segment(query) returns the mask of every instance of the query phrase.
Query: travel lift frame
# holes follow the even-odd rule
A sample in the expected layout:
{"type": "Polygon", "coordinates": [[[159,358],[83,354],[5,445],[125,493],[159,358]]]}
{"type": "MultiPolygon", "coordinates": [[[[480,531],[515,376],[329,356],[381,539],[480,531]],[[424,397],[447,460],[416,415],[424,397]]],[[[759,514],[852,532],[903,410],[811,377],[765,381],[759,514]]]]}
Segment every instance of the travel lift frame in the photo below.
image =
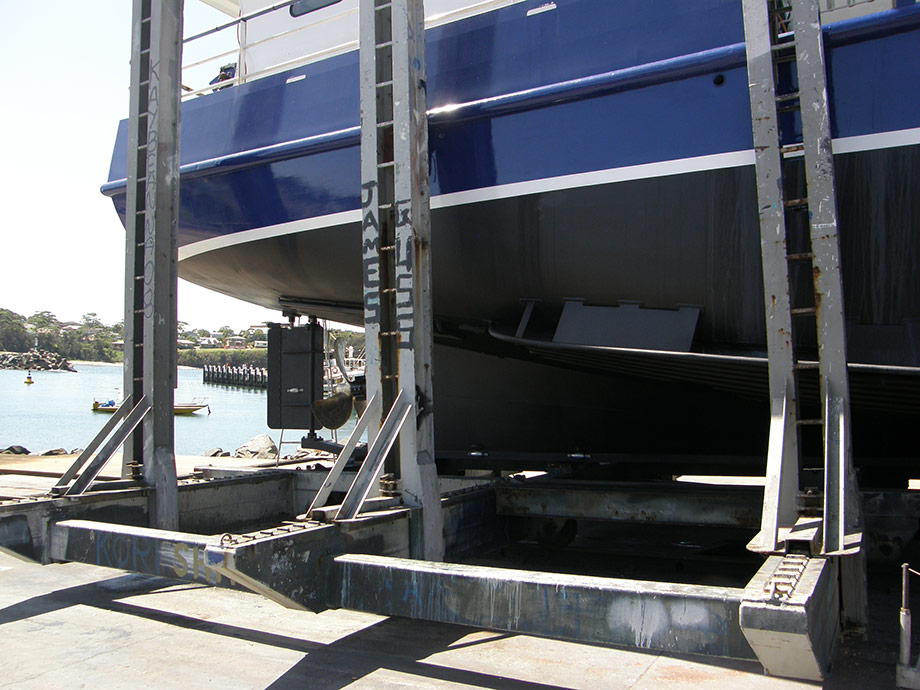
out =
{"type": "Polygon", "coordinates": [[[373,441],[358,472],[343,470],[361,432],[350,437],[330,474],[294,469],[203,468],[194,479],[176,481],[172,419],[174,373],[179,98],[183,0],[134,0],[126,258],[126,401],[48,497],[0,501],[0,549],[41,563],[75,561],[222,586],[244,586],[288,607],[316,610],[339,607],[581,641],[759,660],[770,674],[820,680],[828,671],[841,628],[864,630],[867,615],[860,501],[915,525],[920,508],[905,491],[859,495],[850,458],[848,399],[833,179],[821,32],[817,1],[743,0],[762,238],[772,412],[765,488],[610,483],[576,489],[560,483],[437,476],[433,450],[432,335],[423,0],[360,0],[360,44],[363,250],[369,406],[359,423],[373,441]],[[751,508],[763,503],[759,534],[749,547],[768,557],[745,589],[604,578],[464,565],[456,562],[491,545],[505,517],[546,514],[569,518],[757,528],[751,508]],[[792,319],[813,318],[820,341],[821,419],[803,417],[797,404],[796,378],[807,365],[795,359],[792,319]],[[799,435],[804,427],[821,430],[825,452],[823,506],[799,506],[799,435]],[[808,177],[807,199],[783,198],[782,158],[802,153],[808,177]],[[781,146],[776,104],[801,104],[805,143],[781,146]],[[814,276],[814,304],[790,304],[789,265],[806,265],[814,276]],[[811,240],[806,250],[787,251],[786,216],[804,209],[810,218],[811,240]],[[777,61],[796,60],[799,93],[777,94],[774,77],[777,61]],[[123,480],[95,482],[105,460],[124,443],[123,480]],[[390,495],[377,496],[381,470],[395,477],[390,495]],[[332,489],[350,488],[341,506],[325,506],[332,489]]]}

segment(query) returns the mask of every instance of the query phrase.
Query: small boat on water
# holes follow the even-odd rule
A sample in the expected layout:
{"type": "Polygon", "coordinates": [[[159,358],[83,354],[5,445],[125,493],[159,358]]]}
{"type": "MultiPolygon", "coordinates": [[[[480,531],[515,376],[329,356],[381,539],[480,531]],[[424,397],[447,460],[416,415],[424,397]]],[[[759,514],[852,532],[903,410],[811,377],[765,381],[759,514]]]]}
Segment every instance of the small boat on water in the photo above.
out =
{"type": "MultiPolygon", "coordinates": [[[[191,415],[203,409],[207,408],[210,415],[210,407],[205,401],[195,401],[191,403],[174,403],[174,414],[179,415],[191,415]]],[[[92,406],[92,411],[96,412],[113,413],[119,408],[119,404],[112,400],[101,402],[94,400],[92,406]]]]}

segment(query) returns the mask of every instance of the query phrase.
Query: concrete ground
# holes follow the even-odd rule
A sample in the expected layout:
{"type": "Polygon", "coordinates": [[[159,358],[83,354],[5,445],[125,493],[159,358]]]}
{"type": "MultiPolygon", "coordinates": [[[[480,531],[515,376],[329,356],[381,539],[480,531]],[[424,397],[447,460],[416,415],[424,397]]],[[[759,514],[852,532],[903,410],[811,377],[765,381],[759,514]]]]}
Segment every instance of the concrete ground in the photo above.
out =
{"type": "MultiPolygon", "coordinates": [[[[757,663],[652,653],[552,640],[338,610],[318,614],[288,610],[248,592],[214,588],[70,563],[40,566],[0,555],[0,640],[2,644],[0,688],[199,688],[203,687],[337,690],[347,688],[482,688],[501,690],[688,688],[775,689],[817,687],[809,683],[766,677],[757,663]]],[[[893,688],[894,656],[889,642],[844,648],[828,688],[893,688]]]]}
{"type": "MultiPolygon", "coordinates": [[[[722,688],[734,690],[820,687],[815,684],[767,677],[758,663],[705,657],[678,656],[561,641],[338,610],[316,614],[285,609],[255,594],[114,571],[76,563],[41,566],[0,555],[0,688],[196,688],[203,687],[337,690],[347,688],[484,688],[492,690],[722,688]]],[[[893,688],[897,656],[900,568],[896,563],[870,569],[870,640],[843,642],[833,672],[823,687],[853,689],[893,688]]],[[[44,493],[73,458],[4,457],[0,463],[0,496],[17,497],[44,493]]],[[[607,554],[604,561],[634,564],[647,538],[636,532],[637,545],[626,554],[607,554]]],[[[710,562],[711,576],[731,577],[732,562],[710,562]]],[[[212,459],[181,458],[180,475],[212,459]]],[[[520,567],[528,567],[526,551],[509,556],[520,567]]],[[[577,549],[566,555],[568,568],[577,566],[577,549]]],[[[920,586],[915,586],[914,609],[920,611],[920,586]]],[[[906,558],[920,564],[915,544],[906,558]]]]}

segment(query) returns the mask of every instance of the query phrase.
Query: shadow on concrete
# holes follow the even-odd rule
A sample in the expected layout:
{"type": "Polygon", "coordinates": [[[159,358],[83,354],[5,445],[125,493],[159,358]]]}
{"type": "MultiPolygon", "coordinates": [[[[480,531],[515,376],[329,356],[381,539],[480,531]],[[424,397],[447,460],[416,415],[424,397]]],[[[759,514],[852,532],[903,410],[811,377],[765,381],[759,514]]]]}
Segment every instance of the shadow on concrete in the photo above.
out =
{"type": "MultiPolygon", "coordinates": [[[[457,646],[457,641],[478,629],[398,618],[388,618],[339,640],[306,656],[269,686],[267,690],[285,690],[308,687],[318,690],[339,690],[376,671],[384,669],[417,677],[420,688],[425,685],[425,680],[455,683],[494,690],[564,690],[559,686],[505,677],[478,671],[454,668],[424,661],[431,655],[451,649],[473,646],[482,642],[470,642],[457,646]]],[[[499,638],[491,637],[483,642],[490,642],[499,638]]]]}
{"type": "MultiPolygon", "coordinates": [[[[417,677],[419,686],[425,686],[425,680],[454,683],[493,690],[562,690],[561,686],[517,679],[491,673],[450,667],[427,659],[441,652],[458,650],[513,637],[512,633],[499,633],[480,640],[461,641],[464,637],[480,629],[399,618],[387,618],[328,644],[314,642],[298,637],[262,631],[121,601],[128,597],[203,588],[207,586],[136,574],[131,574],[57,590],[0,608],[0,625],[20,621],[80,605],[146,619],[173,626],[293,651],[305,656],[267,686],[272,690],[309,687],[318,690],[340,690],[380,669],[417,677]]],[[[898,569],[888,565],[882,573],[876,568],[870,575],[870,640],[845,641],[840,646],[833,671],[824,684],[824,688],[885,687],[892,683],[897,652],[897,615],[900,591],[898,569]]],[[[763,671],[756,662],[631,649],[631,652],[679,659],[759,675],[763,671]]],[[[920,611],[920,590],[920,586],[911,593],[913,608],[920,611]]],[[[605,648],[609,645],[590,645],[605,648]]]]}
{"type": "MultiPolygon", "coordinates": [[[[23,620],[80,605],[142,618],[169,625],[299,652],[307,655],[267,687],[275,690],[308,687],[318,690],[338,690],[380,669],[387,669],[419,677],[457,683],[494,690],[564,690],[559,686],[513,679],[475,671],[451,668],[423,661],[427,657],[446,650],[476,646],[479,641],[456,644],[461,639],[477,629],[396,618],[385,619],[329,644],[311,642],[301,638],[261,631],[120,601],[126,597],[155,594],[160,590],[203,588],[207,585],[184,585],[168,579],[133,574],[56,590],[0,609],[0,625],[23,620]]],[[[482,642],[512,637],[505,634],[490,637],[482,642]]]]}

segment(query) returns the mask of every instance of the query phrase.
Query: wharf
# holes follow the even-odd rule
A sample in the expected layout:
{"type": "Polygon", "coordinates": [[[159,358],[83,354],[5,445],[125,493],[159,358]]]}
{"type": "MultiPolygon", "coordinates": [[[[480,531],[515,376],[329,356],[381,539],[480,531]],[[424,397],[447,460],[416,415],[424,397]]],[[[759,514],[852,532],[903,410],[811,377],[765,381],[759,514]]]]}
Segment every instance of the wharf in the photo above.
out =
{"type": "MultiPolygon", "coordinates": [[[[38,566],[0,554],[0,631],[4,640],[5,671],[0,688],[94,687],[161,688],[214,687],[333,690],[348,688],[487,688],[493,690],[720,688],[739,690],[814,688],[815,684],[766,676],[756,662],[653,653],[554,640],[334,609],[319,614],[285,609],[252,593],[107,570],[77,563],[38,566]]],[[[872,593],[873,621],[882,625],[873,642],[845,646],[826,688],[893,688],[896,655],[897,593],[875,588],[872,593]]]]}
{"type": "MultiPolygon", "coordinates": [[[[0,453],[0,500],[11,498],[24,498],[46,493],[72,464],[78,456],[73,454],[47,456],[39,455],[20,455],[0,453]]],[[[176,459],[177,474],[180,479],[190,477],[194,474],[196,468],[212,466],[217,462],[223,467],[253,467],[264,466],[266,459],[238,459],[226,457],[217,458],[196,456],[178,455],[176,459]]],[[[102,480],[116,480],[120,478],[122,457],[120,452],[114,454],[110,460],[104,465],[98,478],[102,480]]]]}
{"type": "MultiPolygon", "coordinates": [[[[689,688],[809,688],[817,684],[765,676],[759,662],[663,653],[571,642],[344,610],[328,610],[319,614],[290,610],[250,592],[105,569],[78,563],[61,563],[42,566],[0,554],[0,632],[4,640],[5,673],[0,688],[34,688],[59,687],[184,688],[208,683],[237,688],[484,688],[502,690],[689,688]],[[169,649],[168,658],[144,650],[169,649]]],[[[843,642],[826,688],[893,688],[898,643],[899,567],[894,563],[869,569],[870,640],[843,642]]],[[[39,495],[56,482],[57,468],[69,465],[70,456],[0,456],[0,495],[39,495]]],[[[181,456],[177,460],[180,476],[217,461],[223,466],[253,467],[265,461],[181,456]]],[[[649,543],[638,561],[655,562],[655,545],[649,543]]],[[[910,545],[906,559],[920,560],[916,544],[910,545]]],[[[113,458],[106,474],[117,475],[118,459],[113,458]]],[[[920,587],[912,605],[920,608],[920,587]]],[[[666,556],[657,567],[666,568],[666,556]]]]}
{"type": "Polygon", "coordinates": [[[268,370],[262,367],[219,365],[204,365],[202,369],[203,383],[211,383],[264,389],[268,387],[268,370]]]}
{"type": "Polygon", "coordinates": [[[238,688],[338,690],[348,688],[482,688],[502,690],[730,688],[740,690],[816,688],[865,689],[893,688],[897,654],[898,568],[870,574],[870,642],[844,642],[831,676],[823,685],[766,676],[758,662],[659,653],[585,644],[363,613],[341,609],[314,613],[286,609],[252,593],[111,570],[75,563],[40,566],[0,554],[0,632],[4,640],[5,671],[0,688],[97,687],[181,689],[209,685],[238,688]]]}

